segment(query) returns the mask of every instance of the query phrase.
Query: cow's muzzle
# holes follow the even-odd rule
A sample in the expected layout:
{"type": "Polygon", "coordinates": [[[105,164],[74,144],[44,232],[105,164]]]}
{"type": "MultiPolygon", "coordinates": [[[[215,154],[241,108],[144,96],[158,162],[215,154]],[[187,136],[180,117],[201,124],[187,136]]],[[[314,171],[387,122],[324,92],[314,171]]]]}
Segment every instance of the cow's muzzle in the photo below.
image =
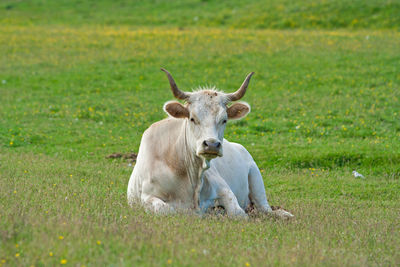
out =
{"type": "Polygon", "coordinates": [[[207,158],[214,158],[220,156],[222,156],[222,144],[218,140],[212,139],[207,139],[209,140],[204,140],[201,146],[201,148],[198,154],[207,158]]]}

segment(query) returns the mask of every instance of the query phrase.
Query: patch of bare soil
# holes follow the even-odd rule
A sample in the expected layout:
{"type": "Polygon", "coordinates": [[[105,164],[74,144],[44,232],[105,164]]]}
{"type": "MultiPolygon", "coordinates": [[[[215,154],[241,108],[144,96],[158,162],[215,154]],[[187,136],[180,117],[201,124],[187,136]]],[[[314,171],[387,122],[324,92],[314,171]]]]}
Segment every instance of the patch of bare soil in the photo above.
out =
{"type": "Polygon", "coordinates": [[[136,161],[137,155],[138,154],[131,152],[123,154],[125,153],[123,153],[115,152],[117,153],[113,153],[107,156],[106,157],[106,158],[113,159],[121,158],[129,160],[133,162],[136,161]]]}

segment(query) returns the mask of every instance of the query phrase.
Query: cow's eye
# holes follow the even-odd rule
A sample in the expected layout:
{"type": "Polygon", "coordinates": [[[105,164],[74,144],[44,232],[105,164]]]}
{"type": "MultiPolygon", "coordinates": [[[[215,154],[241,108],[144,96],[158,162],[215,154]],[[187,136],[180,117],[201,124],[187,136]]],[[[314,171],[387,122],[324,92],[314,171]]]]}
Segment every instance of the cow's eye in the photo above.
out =
{"type": "Polygon", "coordinates": [[[190,121],[194,123],[195,122],[194,118],[189,119],[192,120],[190,121]]]}
{"type": "Polygon", "coordinates": [[[223,124],[227,123],[227,120],[226,119],[222,121],[223,124]]]}

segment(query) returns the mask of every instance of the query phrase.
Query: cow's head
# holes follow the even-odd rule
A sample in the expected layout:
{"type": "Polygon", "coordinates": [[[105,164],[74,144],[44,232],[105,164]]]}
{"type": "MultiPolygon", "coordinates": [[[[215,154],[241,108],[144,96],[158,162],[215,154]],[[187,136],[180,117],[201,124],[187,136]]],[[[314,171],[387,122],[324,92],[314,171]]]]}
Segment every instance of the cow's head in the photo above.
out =
{"type": "Polygon", "coordinates": [[[185,106],[176,101],[170,101],[165,103],[164,108],[165,112],[173,117],[186,120],[187,126],[187,133],[190,144],[197,156],[204,158],[207,160],[223,155],[222,145],[224,132],[227,121],[243,118],[250,112],[250,106],[246,103],[240,102],[228,105],[231,102],[241,99],[244,95],[248,86],[251,77],[253,73],[249,74],[239,89],[234,93],[228,94],[211,89],[201,90],[194,92],[184,92],[179,90],[174,80],[168,71],[160,69],[166,73],[173,93],[176,98],[185,101],[185,106]]]}

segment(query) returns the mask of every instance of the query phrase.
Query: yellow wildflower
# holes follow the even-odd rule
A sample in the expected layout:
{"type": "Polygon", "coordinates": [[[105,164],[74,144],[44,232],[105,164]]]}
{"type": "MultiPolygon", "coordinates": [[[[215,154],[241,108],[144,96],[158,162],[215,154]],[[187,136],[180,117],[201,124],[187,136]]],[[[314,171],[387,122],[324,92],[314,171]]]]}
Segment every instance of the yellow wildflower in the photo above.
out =
{"type": "Polygon", "coordinates": [[[67,260],[65,259],[63,259],[59,262],[62,264],[66,264],[67,262],[67,260]]]}

